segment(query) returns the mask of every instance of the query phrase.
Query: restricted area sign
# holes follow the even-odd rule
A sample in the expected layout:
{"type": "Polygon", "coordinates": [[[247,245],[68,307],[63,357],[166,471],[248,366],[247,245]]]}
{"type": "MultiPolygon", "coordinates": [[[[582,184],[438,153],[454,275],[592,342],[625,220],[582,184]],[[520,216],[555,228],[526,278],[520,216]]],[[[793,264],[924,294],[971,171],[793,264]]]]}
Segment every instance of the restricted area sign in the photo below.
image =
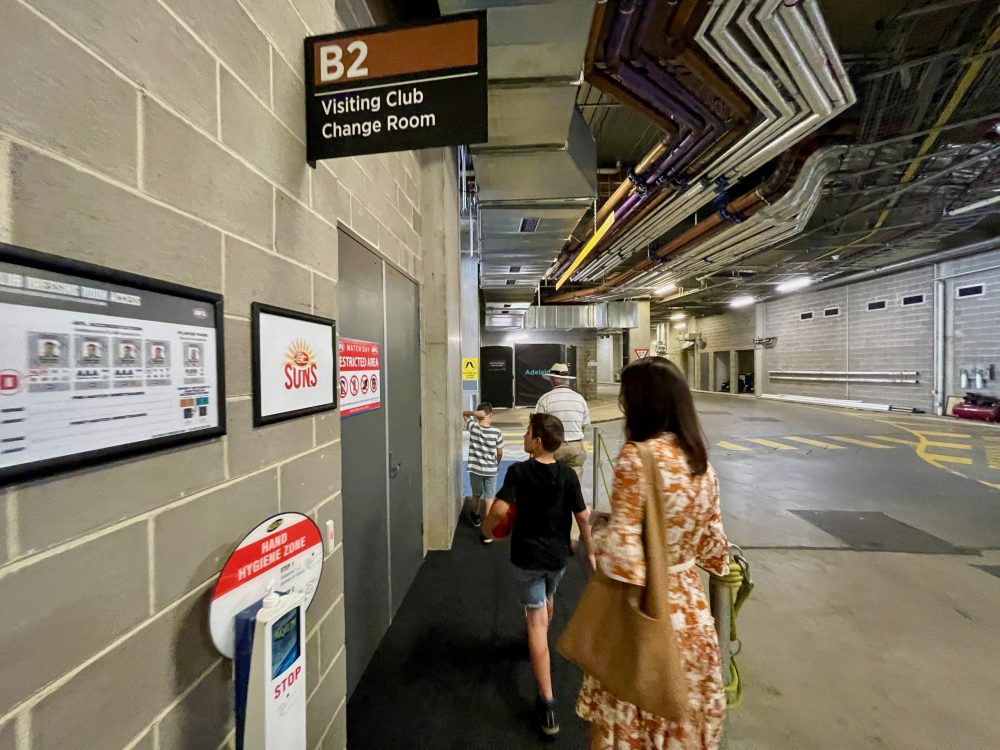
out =
{"type": "Polygon", "coordinates": [[[649,348],[635,348],[634,351],[638,359],[642,359],[647,357],[649,353],[649,348]]]}
{"type": "Polygon", "coordinates": [[[305,62],[307,133],[307,157],[309,161],[355,155],[487,142],[486,14],[483,10],[414,25],[391,26],[306,38],[305,43],[305,62]]]}
{"type": "Polygon", "coordinates": [[[478,380],[478,374],[479,370],[478,363],[478,358],[462,358],[462,379],[466,381],[473,380],[471,381],[478,380]]]}
{"type": "Polygon", "coordinates": [[[317,589],[322,570],[323,550],[320,530],[312,519],[300,513],[284,513],[265,520],[247,535],[225,563],[213,591],[209,616],[211,637],[216,648],[226,657],[233,658],[234,648],[234,623],[237,614],[260,600],[270,591],[281,593],[299,593],[303,596],[302,607],[307,609],[317,589]]]}
{"type": "Polygon", "coordinates": [[[341,338],[338,343],[339,367],[340,371],[339,384],[341,416],[344,417],[381,408],[381,374],[380,345],[376,342],[341,338]]]}

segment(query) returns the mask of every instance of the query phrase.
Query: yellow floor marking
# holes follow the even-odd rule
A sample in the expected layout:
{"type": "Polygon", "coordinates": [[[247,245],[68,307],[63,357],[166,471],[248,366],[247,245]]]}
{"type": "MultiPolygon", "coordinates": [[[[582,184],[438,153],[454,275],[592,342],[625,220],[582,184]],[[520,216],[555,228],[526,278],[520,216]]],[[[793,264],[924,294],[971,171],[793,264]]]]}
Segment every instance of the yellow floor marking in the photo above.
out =
{"type": "Polygon", "coordinates": [[[760,445],[778,450],[798,450],[796,447],[762,438],[745,438],[746,440],[760,445]]]}
{"type": "Polygon", "coordinates": [[[984,436],[983,439],[984,440],[988,442],[995,443],[1000,443],[1000,437],[984,436]]]}
{"type": "Polygon", "coordinates": [[[971,458],[927,453],[925,455],[927,460],[943,463],[949,463],[965,465],[971,465],[973,462],[971,458]]]}
{"type": "Polygon", "coordinates": [[[986,486],[990,487],[994,489],[1000,490],[1000,483],[996,483],[988,482],[983,480],[979,480],[980,483],[986,486]]]}
{"type": "Polygon", "coordinates": [[[912,430],[910,431],[922,436],[941,437],[952,437],[969,439],[971,436],[968,434],[964,434],[949,432],[918,430],[912,430]]]}
{"type": "Polygon", "coordinates": [[[968,444],[943,442],[937,441],[926,441],[925,445],[928,447],[945,448],[963,450],[971,450],[972,446],[968,444]]]}
{"type": "Polygon", "coordinates": [[[809,445],[826,449],[834,449],[839,450],[846,448],[843,446],[834,444],[809,438],[793,436],[790,436],[785,438],[785,439],[809,445]]]}
{"type": "Polygon", "coordinates": [[[826,436],[831,439],[849,443],[863,447],[879,449],[890,449],[892,446],[882,444],[844,436],[826,436]]]}
{"type": "Polygon", "coordinates": [[[726,450],[735,451],[748,451],[752,449],[727,441],[718,441],[717,446],[722,448],[726,450]]]}
{"type": "Polygon", "coordinates": [[[874,440],[880,440],[904,445],[913,446],[917,445],[917,441],[898,438],[890,436],[875,436],[870,435],[865,436],[874,440]]]}
{"type": "Polygon", "coordinates": [[[987,462],[990,469],[1000,470],[1000,446],[991,446],[993,445],[985,447],[987,462]]]}

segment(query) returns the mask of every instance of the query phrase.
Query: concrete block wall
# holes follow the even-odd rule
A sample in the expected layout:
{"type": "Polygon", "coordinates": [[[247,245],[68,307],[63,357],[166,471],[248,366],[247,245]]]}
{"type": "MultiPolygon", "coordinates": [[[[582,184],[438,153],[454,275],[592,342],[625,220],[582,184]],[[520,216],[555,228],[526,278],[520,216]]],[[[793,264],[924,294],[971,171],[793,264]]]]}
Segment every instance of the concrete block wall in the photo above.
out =
{"type": "Polygon", "coordinates": [[[1000,397],[1000,250],[972,258],[941,264],[938,275],[946,277],[945,290],[947,301],[946,332],[946,394],[962,396],[959,371],[986,368],[991,364],[995,365],[997,379],[986,383],[984,388],[978,389],[971,380],[967,390],[1000,397]],[[982,284],[984,295],[959,299],[957,292],[958,288],[982,284]]]}
{"type": "Polygon", "coordinates": [[[764,352],[765,371],[917,371],[919,384],[858,384],[773,380],[764,374],[764,393],[789,394],[842,399],[848,398],[880,403],[889,403],[932,409],[933,367],[933,269],[928,267],[839,288],[794,294],[765,303],[763,330],[758,335],[778,338],[775,347],[764,352]],[[926,301],[919,305],[903,306],[902,297],[923,294],[926,301]],[[868,302],[886,301],[885,309],[868,311],[868,302]],[[840,314],[829,318],[824,312],[837,307],[840,314]],[[802,321],[801,313],[812,312],[812,319],[802,321]]]}
{"type": "Polygon", "coordinates": [[[709,362],[708,382],[711,390],[718,390],[718,384],[728,379],[734,389],[738,372],[736,352],[740,350],[754,350],[755,322],[753,307],[731,311],[720,315],[688,319],[686,328],[681,331],[674,330],[672,344],[680,346],[676,340],[677,334],[683,332],[700,333],[705,346],[698,344],[694,376],[690,385],[694,388],[700,388],[705,377],[703,371],[705,362],[709,362]],[[724,352],[729,353],[729,372],[721,373],[717,372],[719,360],[716,355],[724,352]]]}
{"type": "MultiPolygon", "coordinates": [[[[444,212],[455,186],[440,182],[429,197],[420,190],[425,167],[412,152],[304,164],[302,38],[372,21],[360,3],[326,0],[3,0],[0,14],[0,240],[225,294],[227,430],[226,438],[0,490],[0,649],[5,659],[0,687],[0,748],[22,750],[145,748],[160,750],[233,748],[231,665],[216,653],[207,634],[207,598],[217,570],[243,534],[261,519],[279,511],[301,511],[341,528],[340,422],[337,412],[256,429],[251,425],[249,305],[252,299],[336,318],[339,298],[336,225],[347,226],[420,283],[424,275],[423,249],[444,255],[455,240],[422,241],[424,224],[451,220],[444,212]]],[[[343,545],[329,553],[322,583],[308,614],[309,749],[338,750],[346,745],[343,545]]]]}

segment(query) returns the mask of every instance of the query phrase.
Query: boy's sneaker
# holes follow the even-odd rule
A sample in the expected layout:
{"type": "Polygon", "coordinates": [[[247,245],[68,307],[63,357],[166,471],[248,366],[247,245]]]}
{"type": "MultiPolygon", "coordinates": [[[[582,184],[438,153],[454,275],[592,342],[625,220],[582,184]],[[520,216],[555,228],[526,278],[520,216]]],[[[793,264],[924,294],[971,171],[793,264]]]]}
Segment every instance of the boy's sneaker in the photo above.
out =
{"type": "Polygon", "coordinates": [[[554,736],[558,734],[560,730],[555,713],[556,700],[546,701],[539,695],[536,699],[535,712],[542,732],[548,736],[554,736]]]}
{"type": "Polygon", "coordinates": [[[480,538],[480,543],[484,545],[490,544],[495,540],[481,535],[480,538]]]}
{"type": "Polygon", "coordinates": [[[481,526],[482,520],[481,516],[477,513],[471,513],[470,516],[473,526],[477,528],[481,526]]]}

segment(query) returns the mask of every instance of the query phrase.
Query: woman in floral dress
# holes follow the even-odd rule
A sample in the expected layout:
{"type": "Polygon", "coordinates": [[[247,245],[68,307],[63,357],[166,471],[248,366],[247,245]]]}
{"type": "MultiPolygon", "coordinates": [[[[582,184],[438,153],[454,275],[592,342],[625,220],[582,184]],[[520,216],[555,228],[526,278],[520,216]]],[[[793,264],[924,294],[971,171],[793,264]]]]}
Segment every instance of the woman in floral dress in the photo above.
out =
{"type": "MultiPolygon", "coordinates": [[[[674,629],[689,685],[689,713],[682,722],[673,722],[646,712],[618,698],[591,676],[585,676],[576,707],[579,716],[591,723],[592,750],[714,750],[719,747],[726,700],[721,678],[719,645],[709,605],[696,565],[720,575],[728,572],[728,542],[722,527],[716,474],[707,461],[707,450],[688,385],[678,368],[663,357],[640,359],[623,370],[620,403],[624,412],[626,434],[630,441],[650,443],[662,474],[665,492],[662,508],[666,522],[674,629]]],[[[646,484],[641,460],[636,446],[625,444],[616,462],[611,502],[612,512],[606,525],[594,531],[594,544],[602,571],[613,579],[640,586],[645,585],[645,566],[642,534],[646,484]]]]}

